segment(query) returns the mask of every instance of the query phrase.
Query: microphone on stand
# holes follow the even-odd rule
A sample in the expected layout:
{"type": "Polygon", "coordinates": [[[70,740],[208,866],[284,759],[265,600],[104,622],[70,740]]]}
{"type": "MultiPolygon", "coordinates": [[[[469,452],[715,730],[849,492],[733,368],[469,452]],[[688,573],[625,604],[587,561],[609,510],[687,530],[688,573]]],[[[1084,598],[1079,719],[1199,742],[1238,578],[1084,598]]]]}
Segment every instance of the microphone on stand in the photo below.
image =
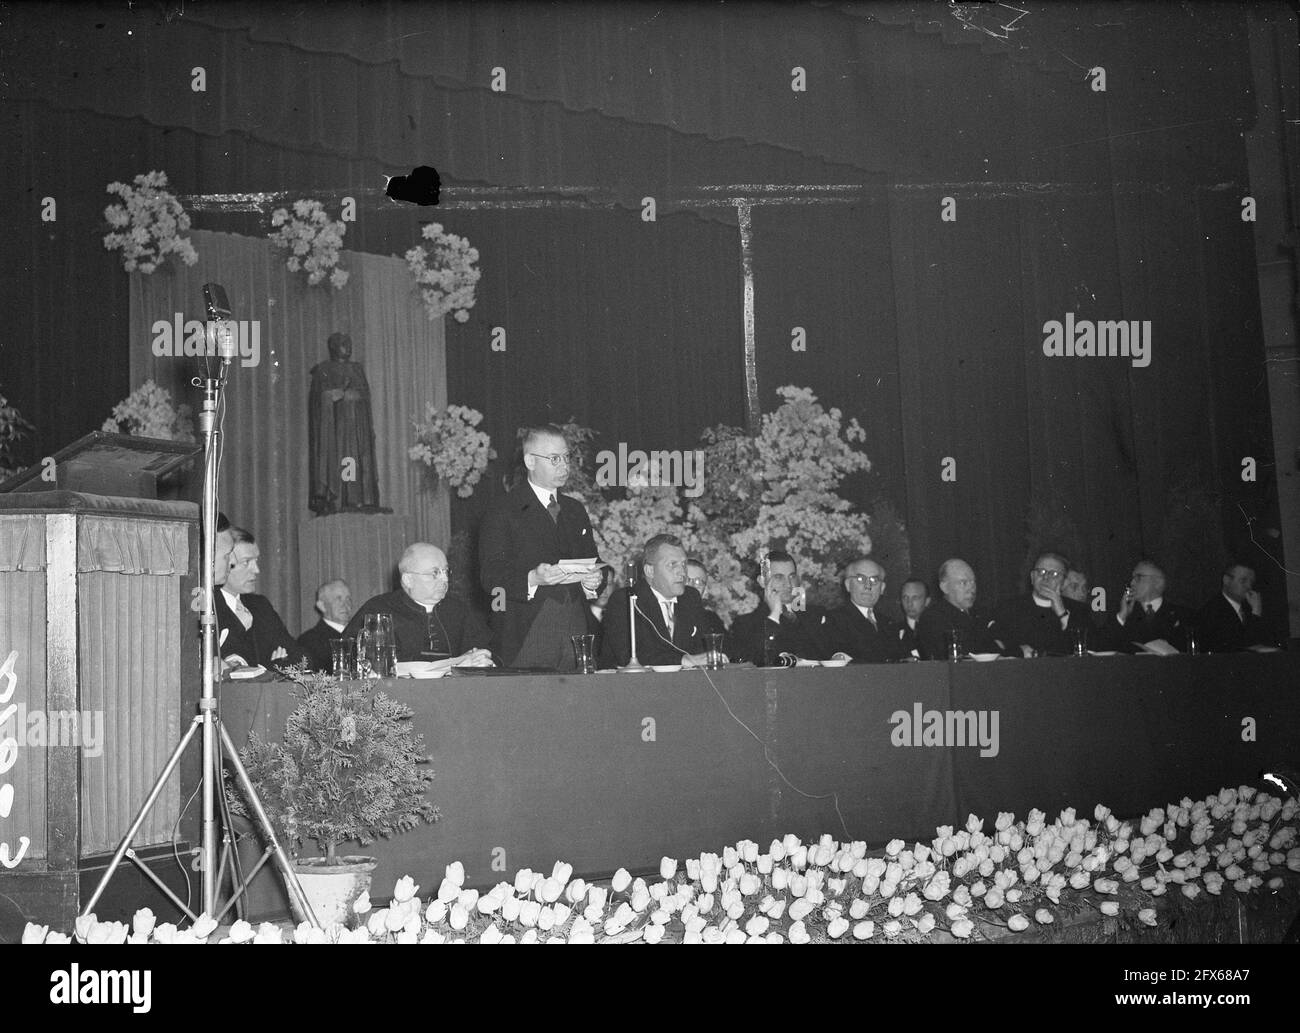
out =
{"type": "Polygon", "coordinates": [[[238,356],[238,344],[228,296],[223,286],[216,283],[207,283],[202,287],[207,318],[206,329],[206,343],[204,363],[205,372],[211,378],[211,368],[207,359],[216,354],[224,367],[238,356]]]}

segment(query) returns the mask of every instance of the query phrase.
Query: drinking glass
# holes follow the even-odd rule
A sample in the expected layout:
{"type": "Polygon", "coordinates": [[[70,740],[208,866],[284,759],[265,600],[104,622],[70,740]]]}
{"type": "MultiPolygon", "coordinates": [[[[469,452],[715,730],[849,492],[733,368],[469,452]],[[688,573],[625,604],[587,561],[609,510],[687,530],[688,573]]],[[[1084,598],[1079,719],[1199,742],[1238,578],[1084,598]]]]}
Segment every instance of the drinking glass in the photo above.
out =
{"type": "Polygon", "coordinates": [[[585,674],[594,674],[596,670],[594,654],[594,634],[589,633],[570,636],[575,658],[576,673],[585,674]]]}
{"type": "Polygon", "coordinates": [[[355,645],[355,640],[351,638],[339,638],[331,641],[331,670],[333,677],[341,681],[354,677],[355,645]]]}
{"type": "Polygon", "coordinates": [[[718,670],[723,668],[723,654],[722,649],[723,635],[719,633],[704,634],[704,639],[706,647],[706,668],[712,670],[718,670]]]}
{"type": "Polygon", "coordinates": [[[959,629],[953,628],[946,631],[947,656],[949,661],[957,661],[963,656],[963,650],[962,633],[959,629]]]}
{"type": "Polygon", "coordinates": [[[1087,644],[1088,636],[1086,627],[1075,627],[1071,629],[1071,637],[1074,655],[1078,657],[1084,656],[1087,651],[1087,644]]]}

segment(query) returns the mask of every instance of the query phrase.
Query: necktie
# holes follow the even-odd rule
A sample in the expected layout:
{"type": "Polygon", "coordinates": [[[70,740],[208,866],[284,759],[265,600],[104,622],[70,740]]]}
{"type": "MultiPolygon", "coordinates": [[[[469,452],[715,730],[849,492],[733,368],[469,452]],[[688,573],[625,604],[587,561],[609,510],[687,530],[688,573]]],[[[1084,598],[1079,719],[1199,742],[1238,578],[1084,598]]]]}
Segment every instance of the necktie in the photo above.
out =
{"type": "Polygon", "coordinates": [[[878,630],[878,626],[873,611],[869,609],[866,614],[866,618],[872,625],[872,626],[878,630]]]}
{"type": "Polygon", "coordinates": [[[1147,619],[1149,620],[1153,618],[1155,614],[1154,608],[1148,605],[1144,607],[1144,612],[1147,619]]]}
{"type": "Polygon", "coordinates": [[[244,629],[247,630],[251,627],[252,619],[251,614],[244,605],[242,601],[242,597],[237,598],[237,605],[234,612],[244,629]]]}
{"type": "Polygon", "coordinates": [[[674,632],[675,625],[674,620],[674,601],[670,600],[663,603],[667,631],[671,639],[674,632]]]}
{"type": "Polygon", "coordinates": [[[552,494],[548,503],[546,509],[552,520],[558,524],[558,520],[560,512],[560,507],[558,503],[558,497],[554,494],[552,494]]]}

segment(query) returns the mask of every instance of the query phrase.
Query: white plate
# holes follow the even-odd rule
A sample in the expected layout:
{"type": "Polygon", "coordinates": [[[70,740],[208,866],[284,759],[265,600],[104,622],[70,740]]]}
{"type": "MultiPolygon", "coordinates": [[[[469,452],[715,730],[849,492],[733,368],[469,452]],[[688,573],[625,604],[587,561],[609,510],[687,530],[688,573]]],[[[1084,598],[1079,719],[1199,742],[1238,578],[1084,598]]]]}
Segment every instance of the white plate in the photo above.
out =
{"type": "Polygon", "coordinates": [[[1088,655],[1093,656],[1107,657],[1119,655],[1117,651],[1092,651],[1088,651],[1088,655]]]}
{"type": "Polygon", "coordinates": [[[815,660],[813,660],[798,658],[794,666],[799,667],[816,667],[821,666],[822,662],[815,660]]]}
{"type": "Polygon", "coordinates": [[[243,680],[252,679],[266,673],[267,669],[264,666],[237,667],[228,672],[228,677],[233,680],[243,680]]]}
{"type": "Polygon", "coordinates": [[[989,662],[994,661],[1000,658],[1000,654],[996,653],[974,653],[969,654],[972,659],[979,662],[989,662]]]}
{"type": "Polygon", "coordinates": [[[443,677],[450,668],[446,661],[436,662],[417,661],[415,662],[400,662],[396,664],[397,676],[424,680],[443,677]]]}
{"type": "Polygon", "coordinates": [[[849,660],[841,659],[828,659],[820,662],[821,667],[826,667],[837,668],[847,666],[850,662],[849,660]]]}
{"type": "Polygon", "coordinates": [[[682,670],[682,665],[678,664],[679,665],[650,665],[651,670],[658,673],[674,673],[682,670]]]}

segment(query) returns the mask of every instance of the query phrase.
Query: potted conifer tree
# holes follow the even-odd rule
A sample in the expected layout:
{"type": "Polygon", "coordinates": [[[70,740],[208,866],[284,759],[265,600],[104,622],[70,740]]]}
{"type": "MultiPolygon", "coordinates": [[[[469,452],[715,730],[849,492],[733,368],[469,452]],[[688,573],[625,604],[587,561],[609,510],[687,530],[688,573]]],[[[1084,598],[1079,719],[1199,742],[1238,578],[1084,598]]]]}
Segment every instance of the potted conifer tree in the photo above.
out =
{"type": "MultiPolygon", "coordinates": [[[[422,737],[411,728],[409,708],[361,683],[337,682],[329,675],[290,669],[299,706],[288,717],[282,742],[268,744],[252,733],[240,756],[262,803],[284,845],[293,853],[296,872],[321,926],[344,921],[354,900],[369,887],[376,861],[371,857],[338,854],[339,845],[354,841],[363,845],[440,818],[439,811],[423,795],[434,773],[423,766],[430,760],[423,752],[422,737]],[[299,847],[314,840],[323,856],[300,857],[299,847]]],[[[232,810],[247,817],[249,812],[241,793],[232,786],[229,791],[232,810]]]]}

